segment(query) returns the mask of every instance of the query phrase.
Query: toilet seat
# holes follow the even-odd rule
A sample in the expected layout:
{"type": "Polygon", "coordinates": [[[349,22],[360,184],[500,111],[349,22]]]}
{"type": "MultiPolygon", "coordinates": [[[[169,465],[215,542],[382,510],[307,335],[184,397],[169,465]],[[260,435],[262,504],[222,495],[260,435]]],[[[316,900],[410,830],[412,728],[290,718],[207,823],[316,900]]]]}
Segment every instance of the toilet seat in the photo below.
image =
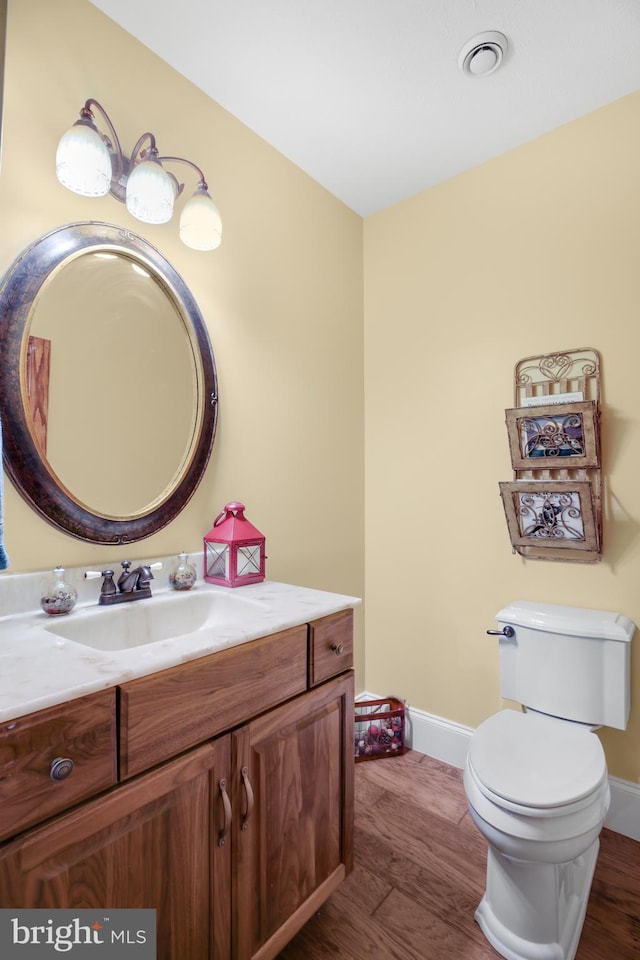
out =
{"type": "Polygon", "coordinates": [[[478,727],[470,741],[467,764],[475,785],[486,798],[505,810],[533,817],[550,817],[576,812],[588,805],[607,787],[607,767],[603,748],[598,737],[582,728],[543,715],[522,713],[507,709],[495,714],[478,727]]]}
{"type": "Polygon", "coordinates": [[[545,716],[504,710],[482,723],[471,738],[463,779],[471,814],[478,827],[491,842],[510,856],[535,861],[548,859],[560,862],[573,859],[582,845],[582,838],[597,837],[603,825],[610,803],[610,792],[604,751],[598,737],[587,730],[545,716]]]}

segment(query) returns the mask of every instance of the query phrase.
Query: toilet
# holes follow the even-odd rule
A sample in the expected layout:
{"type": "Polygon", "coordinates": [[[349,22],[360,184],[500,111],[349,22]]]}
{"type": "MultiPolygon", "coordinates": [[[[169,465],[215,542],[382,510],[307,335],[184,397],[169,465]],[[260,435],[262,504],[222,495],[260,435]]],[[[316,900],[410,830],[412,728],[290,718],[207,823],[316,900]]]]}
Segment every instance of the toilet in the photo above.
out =
{"type": "Polygon", "coordinates": [[[497,614],[499,645],[501,696],[522,705],[523,710],[507,708],[486,719],[471,736],[464,774],[464,785],[472,819],[488,842],[486,891],[474,915],[488,941],[506,960],[573,960],[580,938],[599,847],[599,836],[611,801],[604,750],[594,730],[603,725],[625,730],[630,706],[630,642],[636,626],[621,614],[518,600],[497,614]]]}

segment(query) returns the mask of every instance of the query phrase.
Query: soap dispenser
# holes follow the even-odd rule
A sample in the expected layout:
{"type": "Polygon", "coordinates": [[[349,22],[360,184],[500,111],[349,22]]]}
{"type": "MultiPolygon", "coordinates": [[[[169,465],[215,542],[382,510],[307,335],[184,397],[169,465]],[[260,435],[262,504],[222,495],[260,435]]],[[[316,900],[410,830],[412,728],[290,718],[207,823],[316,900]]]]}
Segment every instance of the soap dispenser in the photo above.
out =
{"type": "Polygon", "coordinates": [[[188,560],[186,552],[181,552],[177,558],[176,564],[169,576],[169,584],[172,589],[180,591],[190,590],[196,582],[197,576],[196,569],[188,560]]]}
{"type": "Polygon", "coordinates": [[[63,567],[57,565],[48,581],[40,601],[42,608],[47,615],[61,615],[70,613],[76,605],[77,599],[77,590],[64,579],[65,572],[63,567]]]}

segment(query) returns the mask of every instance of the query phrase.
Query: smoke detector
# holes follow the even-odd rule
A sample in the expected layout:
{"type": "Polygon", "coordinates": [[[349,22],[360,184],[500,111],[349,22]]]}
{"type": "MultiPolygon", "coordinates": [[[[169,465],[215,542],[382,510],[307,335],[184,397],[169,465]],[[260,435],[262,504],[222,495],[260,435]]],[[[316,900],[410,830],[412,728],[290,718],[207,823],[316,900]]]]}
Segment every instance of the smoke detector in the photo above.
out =
{"type": "Polygon", "coordinates": [[[485,77],[495,72],[500,66],[506,54],[508,46],[507,38],[501,32],[489,31],[477,35],[467,42],[460,52],[458,59],[459,67],[465,75],[475,78],[485,77]]]}

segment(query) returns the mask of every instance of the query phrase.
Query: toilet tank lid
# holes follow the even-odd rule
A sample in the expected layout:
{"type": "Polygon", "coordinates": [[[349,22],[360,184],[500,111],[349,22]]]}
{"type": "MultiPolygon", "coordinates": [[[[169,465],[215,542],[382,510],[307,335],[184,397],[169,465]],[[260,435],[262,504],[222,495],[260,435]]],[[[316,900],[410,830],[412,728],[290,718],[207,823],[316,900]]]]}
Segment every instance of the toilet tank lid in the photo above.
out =
{"type": "Polygon", "coordinates": [[[535,601],[515,601],[496,614],[496,620],[500,623],[517,625],[551,633],[630,642],[635,630],[635,624],[627,617],[618,613],[562,605],[548,604],[535,601]]]}

